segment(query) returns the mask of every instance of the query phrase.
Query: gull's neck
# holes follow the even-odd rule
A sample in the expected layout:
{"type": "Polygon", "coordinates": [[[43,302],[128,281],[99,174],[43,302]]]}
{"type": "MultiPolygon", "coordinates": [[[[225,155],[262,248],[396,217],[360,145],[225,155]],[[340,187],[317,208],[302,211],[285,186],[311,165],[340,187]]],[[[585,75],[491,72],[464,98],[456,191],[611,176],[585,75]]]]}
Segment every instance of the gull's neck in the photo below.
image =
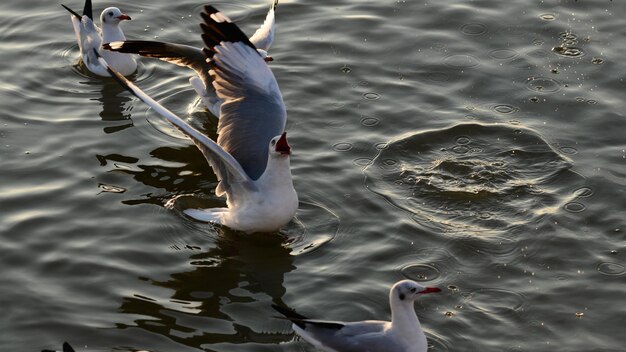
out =
{"type": "Polygon", "coordinates": [[[402,300],[392,291],[390,294],[390,302],[392,317],[392,329],[404,336],[412,336],[422,331],[421,326],[414,309],[412,300],[402,300]]]}
{"type": "Polygon", "coordinates": [[[115,41],[125,41],[126,38],[119,24],[120,23],[111,24],[104,22],[102,25],[102,43],[109,43],[115,41]]]}
{"type": "Polygon", "coordinates": [[[293,184],[290,165],[290,156],[284,157],[282,156],[276,157],[269,155],[267,166],[265,171],[258,181],[265,186],[272,188],[293,188],[293,184]]]}

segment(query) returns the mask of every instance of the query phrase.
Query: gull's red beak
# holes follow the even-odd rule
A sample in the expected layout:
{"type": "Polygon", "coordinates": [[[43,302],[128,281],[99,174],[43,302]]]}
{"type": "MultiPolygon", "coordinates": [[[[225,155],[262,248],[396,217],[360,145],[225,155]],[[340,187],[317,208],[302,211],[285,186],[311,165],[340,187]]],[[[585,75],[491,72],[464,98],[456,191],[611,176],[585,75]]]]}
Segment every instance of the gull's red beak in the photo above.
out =
{"type": "Polygon", "coordinates": [[[264,59],[265,62],[270,62],[274,60],[272,56],[266,56],[264,59]]]}
{"type": "Polygon", "coordinates": [[[125,14],[123,14],[117,17],[120,21],[123,20],[131,20],[131,17],[125,14]]]}
{"type": "Polygon", "coordinates": [[[281,136],[277,143],[276,142],[275,150],[283,155],[290,155],[291,153],[291,149],[287,141],[286,132],[284,132],[281,136]]]}
{"type": "Polygon", "coordinates": [[[424,290],[419,292],[419,294],[423,294],[432,293],[440,292],[442,290],[436,287],[426,287],[424,290]]]}

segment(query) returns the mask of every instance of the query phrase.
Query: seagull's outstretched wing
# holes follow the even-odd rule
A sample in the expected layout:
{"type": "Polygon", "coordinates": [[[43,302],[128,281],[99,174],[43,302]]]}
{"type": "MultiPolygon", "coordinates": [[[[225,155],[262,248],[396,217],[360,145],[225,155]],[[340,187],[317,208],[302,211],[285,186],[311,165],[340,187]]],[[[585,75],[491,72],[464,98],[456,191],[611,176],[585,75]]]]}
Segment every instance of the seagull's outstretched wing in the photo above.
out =
{"type": "Polygon", "coordinates": [[[108,43],[103,44],[104,49],[124,53],[138,54],[145,57],[155,58],[194,70],[204,83],[206,87],[211,87],[211,80],[208,72],[210,68],[201,49],[192,46],[180,44],[155,41],[126,40],[108,43]]]}
{"type": "Polygon", "coordinates": [[[283,133],[286,123],[286,109],[276,80],[269,67],[243,32],[223,14],[208,4],[201,15],[204,21],[201,25],[203,40],[206,46],[203,50],[209,59],[212,68],[209,72],[213,80],[212,84],[218,96],[223,102],[220,109],[220,117],[217,131],[219,135],[217,142],[221,146],[236,159],[251,179],[256,180],[264,173],[269,155],[269,144],[271,139],[283,133]]]}
{"type": "Polygon", "coordinates": [[[129,91],[177,127],[184,133],[191,138],[194,143],[201,151],[213,169],[220,181],[221,189],[228,193],[231,185],[236,183],[250,190],[255,190],[256,186],[241,167],[237,160],[220,146],[201,132],[195,129],[182,119],[154,100],[122,75],[110,68],[103,58],[99,57],[100,64],[106,67],[110,75],[129,91]]]}
{"type": "Polygon", "coordinates": [[[274,38],[275,32],[275,11],[279,0],[275,0],[272,4],[267,14],[264,22],[257,30],[249,40],[254,44],[256,48],[264,50],[267,52],[269,50],[274,38]]]}
{"type": "Polygon", "coordinates": [[[61,6],[71,13],[71,19],[83,62],[91,72],[101,75],[106,75],[106,68],[101,66],[96,55],[94,55],[94,49],[98,51],[102,43],[101,29],[93,22],[91,0],[86,0],[82,16],[63,4],[61,6]]]}

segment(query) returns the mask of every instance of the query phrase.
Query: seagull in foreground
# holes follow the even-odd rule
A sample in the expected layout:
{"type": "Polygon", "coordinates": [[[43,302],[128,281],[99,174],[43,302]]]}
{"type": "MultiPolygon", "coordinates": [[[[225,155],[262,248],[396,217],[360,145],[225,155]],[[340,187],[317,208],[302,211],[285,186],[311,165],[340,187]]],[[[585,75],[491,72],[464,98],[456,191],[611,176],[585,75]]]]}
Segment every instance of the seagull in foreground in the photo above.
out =
{"type": "MultiPolygon", "coordinates": [[[[220,106],[222,101],[216,94],[211,83],[211,79],[208,73],[210,68],[203,53],[201,48],[180,44],[152,41],[134,41],[123,41],[105,42],[104,48],[116,52],[138,54],[142,56],[156,58],[181,66],[190,68],[196,72],[196,76],[190,78],[190,84],[199,96],[202,102],[213,115],[219,116],[220,106]]],[[[264,22],[249,39],[266,62],[274,59],[267,54],[275,36],[275,10],[279,0],[273,0],[264,22]]],[[[231,22],[225,15],[221,14],[224,20],[231,22]]]]}
{"type": "MultiPolygon", "coordinates": [[[[270,232],[278,230],[292,219],[298,207],[298,197],[293,186],[290,164],[291,149],[287,141],[285,129],[286,119],[286,109],[275,77],[255,47],[240,29],[223,14],[212,6],[206,5],[202,14],[202,37],[206,46],[203,51],[211,66],[209,74],[218,97],[225,102],[221,105],[217,130],[218,136],[217,143],[162,106],[110,67],[108,71],[122,85],[189,136],[204,155],[218,177],[219,183],[215,191],[217,196],[226,195],[227,208],[199,209],[187,209],[184,213],[197,220],[219,224],[244,232],[270,232]]],[[[106,61],[100,57],[101,64],[106,66],[106,61]]]]}
{"type": "Polygon", "coordinates": [[[133,74],[137,68],[137,63],[132,55],[107,51],[102,49],[102,43],[106,43],[114,41],[124,41],[126,39],[120,27],[120,22],[126,20],[131,20],[131,17],[121,12],[121,10],[115,7],[109,7],[103,10],[100,17],[102,29],[93,22],[92,5],[91,0],[86,0],[85,3],[82,16],[63,4],[61,6],[71,13],[71,18],[77,40],[80,50],[82,61],[89,71],[99,76],[109,77],[106,67],[102,66],[94,52],[94,50],[103,57],[110,66],[117,71],[126,76],[133,74]]]}
{"type": "Polygon", "coordinates": [[[329,321],[309,319],[287,308],[275,305],[273,307],[293,323],[292,328],[297,334],[320,350],[330,352],[426,352],[428,347],[426,338],[413,307],[414,301],[422,294],[440,292],[440,288],[430,287],[425,287],[411,280],[402,280],[393,285],[389,293],[392,321],[371,321],[351,322],[329,321]]]}

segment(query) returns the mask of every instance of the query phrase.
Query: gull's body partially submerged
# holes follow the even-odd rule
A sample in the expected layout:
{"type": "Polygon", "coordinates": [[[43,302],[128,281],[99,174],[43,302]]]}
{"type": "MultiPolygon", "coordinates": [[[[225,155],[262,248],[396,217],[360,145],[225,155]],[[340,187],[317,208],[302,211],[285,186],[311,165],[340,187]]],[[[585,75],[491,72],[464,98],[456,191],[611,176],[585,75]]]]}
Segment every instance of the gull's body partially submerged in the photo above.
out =
{"type": "Polygon", "coordinates": [[[83,15],[80,15],[66,6],[62,5],[67,11],[71,13],[71,19],[80,51],[82,60],[86,68],[91,72],[97,75],[108,77],[109,75],[106,67],[100,64],[97,54],[101,55],[106,61],[110,67],[125,76],[133,74],[137,68],[137,63],[132,55],[103,50],[102,44],[114,41],[124,41],[126,38],[120,26],[120,22],[132,19],[115,7],[108,7],[102,11],[100,18],[102,28],[99,28],[93,21],[92,7],[91,0],[86,0],[83,11],[83,15]]]}
{"type": "Polygon", "coordinates": [[[426,338],[413,307],[413,303],[420,294],[439,292],[438,288],[425,287],[411,280],[402,280],[393,285],[390,290],[389,297],[392,316],[392,321],[374,321],[374,320],[355,322],[330,321],[309,319],[287,308],[275,305],[272,306],[293,323],[292,327],[297,334],[320,350],[330,352],[426,352],[428,347],[426,338]]]}
{"type": "Polygon", "coordinates": [[[189,209],[184,213],[198,220],[216,223],[244,232],[269,232],[278,230],[292,219],[297,209],[298,199],[292,181],[289,157],[291,150],[287,142],[285,130],[286,110],[278,85],[272,72],[254,46],[238,27],[213,7],[206,5],[203,12],[202,37],[206,46],[202,51],[210,63],[209,75],[212,79],[212,85],[219,99],[224,102],[220,105],[217,143],[215,142],[155,101],[130,82],[112,70],[109,71],[123,85],[157,112],[165,117],[193,140],[204,155],[220,181],[216,189],[216,194],[226,196],[228,208],[202,209],[189,209]]]}
{"type": "MultiPolygon", "coordinates": [[[[215,92],[212,86],[211,79],[208,73],[209,67],[204,54],[201,48],[188,45],[155,41],[112,41],[105,43],[105,49],[120,53],[138,54],[142,56],[156,58],[181,66],[188,67],[196,72],[196,76],[190,78],[190,84],[197,93],[203,103],[212,114],[218,117],[222,101],[215,92]]],[[[275,10],[279,0],[273,0],[264,22],[249,39],[266,62],[272,60],[268,53],[275,35],[275,10]]],[[[221,14],[224,18],[230,22],[226,16],[221,14]]]]}

